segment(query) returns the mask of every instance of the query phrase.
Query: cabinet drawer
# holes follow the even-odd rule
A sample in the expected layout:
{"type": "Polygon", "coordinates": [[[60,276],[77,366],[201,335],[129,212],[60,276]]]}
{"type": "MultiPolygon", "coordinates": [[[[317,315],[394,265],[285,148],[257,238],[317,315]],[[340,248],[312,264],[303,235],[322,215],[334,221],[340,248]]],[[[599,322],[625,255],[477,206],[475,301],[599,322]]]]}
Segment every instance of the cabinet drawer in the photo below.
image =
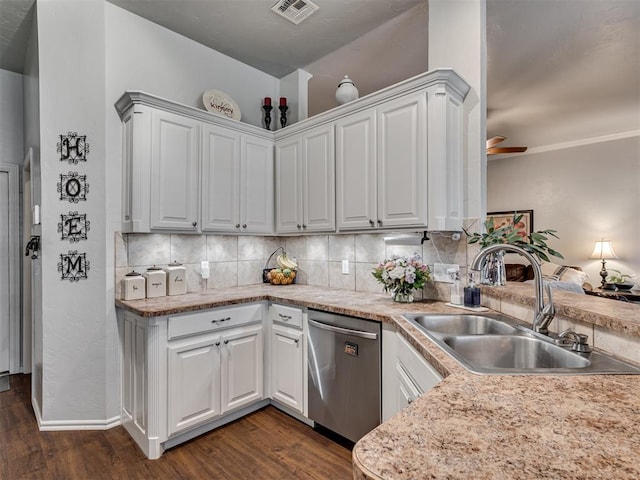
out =
{"type": "Polygon", "coordinates": [[[253,323],[261,322],[263,317],[263,304],[252,304],[228,308],[214,309],[196,313],[172,316],[168,320],[168,336],[169,340],[180,337],[225,329],[253,323]]]}
{"type": "Polygon", "coordinates": [[[272,304],[270,310],[270,317],[272,322],[290,326],[295,328],[302,329],[302,309],[276,304],[272,304]]]}

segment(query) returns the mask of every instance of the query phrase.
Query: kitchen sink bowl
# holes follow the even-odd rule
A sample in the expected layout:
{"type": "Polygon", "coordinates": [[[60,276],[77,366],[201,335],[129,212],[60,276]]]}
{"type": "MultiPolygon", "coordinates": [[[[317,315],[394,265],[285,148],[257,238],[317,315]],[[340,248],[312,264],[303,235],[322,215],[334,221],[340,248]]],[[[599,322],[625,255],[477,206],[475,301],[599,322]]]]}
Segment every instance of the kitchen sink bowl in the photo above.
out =
{"type": "Polygon", "coordinates": [[[451,335],[475,335],[498,334],[511,334],[518,331],[516,327],[497,319],[482,315],[465,315],[419,315],[411,316],[414,321],[425,329],[432,333],[451,335]]]}
{"type": "Polygon", "coordinates": [[[586,353],[577,353],[566,347],[556,345],[553,338],[532,331],[500,314],[412,314],[403,316],[430,339],[472,373],[483,374],[529,375],[552,374],[586,375],[593,374],[640,374],[640,367],[597,351],[586,353]]]}
{"type": "Polygon", "coordinates": [[[472,365],[476,369],[497,370],[559,369],[575,369],[588,367],[591,363],[588,359],[574,353],[564,348],[539,339],[526,336],[504,335],[487,335],[485,336],[456,336],[444,338],[443,342],[447,345],[468,364],[472,365]]]}

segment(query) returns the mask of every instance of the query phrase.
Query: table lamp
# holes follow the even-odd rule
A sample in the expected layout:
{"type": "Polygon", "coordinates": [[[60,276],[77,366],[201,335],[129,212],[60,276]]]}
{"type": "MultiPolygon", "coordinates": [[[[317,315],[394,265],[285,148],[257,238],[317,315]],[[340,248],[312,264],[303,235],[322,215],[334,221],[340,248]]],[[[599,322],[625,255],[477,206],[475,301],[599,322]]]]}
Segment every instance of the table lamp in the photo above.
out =
{"type": "Polygon", "coordinates": [[[617,257],[612,247],[611,241],[605,241],[603,237],[600,241],[595,241],[595,245],[592,253],[590,257],[592,259],[600,259],[602,262],[602,267],[600,273],[601,278],[602,276],[601,288],[604,288],[606,282],[606,278],[608,274],[605,266],[606,264],[606,259],[616,259],[617,257]]]}

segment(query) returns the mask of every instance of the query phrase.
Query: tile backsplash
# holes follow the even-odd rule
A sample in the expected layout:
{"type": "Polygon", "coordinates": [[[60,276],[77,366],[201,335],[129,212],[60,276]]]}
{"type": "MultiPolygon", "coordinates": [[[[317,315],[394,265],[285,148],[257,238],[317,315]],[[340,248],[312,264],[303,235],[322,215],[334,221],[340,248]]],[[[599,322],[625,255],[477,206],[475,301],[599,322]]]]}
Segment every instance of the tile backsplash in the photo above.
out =
{"type": "MultiPolygon", "coordinates": [[[[187,292],[192,293],[217,288],[260,283],[263,269],[268,258],[281,245],[299,264],[297,283],[318,286],[339,288],[358,291],[381,292],[382,288],[371,274],[372,268],[380,261],[393,255],[411,255],[416,252],[422,255],[424,263],[455,263],[464,267],[467,263],[467,246],[463,236],[461,240],[453,241],[449,232],[429,232],[430,239],[421,246],[398,246],[386,245],[384,241],[385,234],[342,234],[287,237],[169,234],[128,234],[116,233],[115,244],[115,282],[116,297],[120,298],[120,280],[132,269],[141,273],[152,265],[165,266],[174,261],[182,263],[187,269],[187,292]],[[202,260],[209,262],[210,274],[208,279],[202,279],[200,273],[202,260]],[[349,274],[342,274],[342,262],[345,258],[349,263],[349,274]]],[[[423,292],[418,292],[418,297],[448,299],[448,284],[433,283],[426,286],[423,292]]],[[[273,259],[269,266],[276,266],[273,259]]]]}

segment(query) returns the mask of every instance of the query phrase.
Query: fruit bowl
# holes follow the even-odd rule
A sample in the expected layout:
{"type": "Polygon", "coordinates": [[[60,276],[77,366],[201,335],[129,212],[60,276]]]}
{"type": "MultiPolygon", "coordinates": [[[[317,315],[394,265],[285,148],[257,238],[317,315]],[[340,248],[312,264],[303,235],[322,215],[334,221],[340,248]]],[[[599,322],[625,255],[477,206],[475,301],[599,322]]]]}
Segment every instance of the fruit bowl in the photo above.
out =
{"type": "Polygon", "coordinates": [[[270,283],[274,285],[286,285],[294,283],[297,275],[297,264],[294,259],[289,258],[287,254],[282,247],[278,247],[269,257],[262,272],[263,283],[270,283]],[[283,252],[275,257],[277,266],[273,268],[269,268],[269,263],[274,256],[279,251],[283,252]]]}
{"type": "Polygon", "coordinates": [[[271,284],[276,285],[286,285],[294,283],[297,273],[296,269],[289,269],[273,268],[268,271],[267,275],[267,279],[271,284]]]}

